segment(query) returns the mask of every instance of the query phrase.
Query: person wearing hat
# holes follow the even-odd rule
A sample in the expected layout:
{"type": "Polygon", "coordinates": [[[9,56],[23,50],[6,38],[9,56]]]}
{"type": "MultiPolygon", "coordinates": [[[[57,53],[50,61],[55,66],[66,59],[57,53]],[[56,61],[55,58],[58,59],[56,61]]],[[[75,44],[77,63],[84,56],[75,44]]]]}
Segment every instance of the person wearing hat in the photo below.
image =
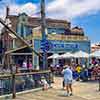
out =
{"type": "Polygon", "coordinates": [[[67,93],[64,94],[67,96],[71,96],[72,94],[72,82],[73,78],[72,71],[69,64],[67,64],[62,68],[64,68],[62,72],[64,79],[64,83],[67,93]]]}

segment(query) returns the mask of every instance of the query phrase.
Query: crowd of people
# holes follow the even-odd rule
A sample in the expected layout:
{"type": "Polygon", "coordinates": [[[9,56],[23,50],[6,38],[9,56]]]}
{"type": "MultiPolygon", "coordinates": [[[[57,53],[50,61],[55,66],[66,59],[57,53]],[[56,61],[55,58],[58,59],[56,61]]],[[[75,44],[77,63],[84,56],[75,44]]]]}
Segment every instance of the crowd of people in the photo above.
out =
{"type": "MultiPolygon", "coordinates": [[[[74,62],[70,64],[71,69],[73,73],[73,78],[78,81],[80,80],[85,81],[92,80],[93,78],[96,79],[96,77],[100,72],[100,63],[97,63],[93,64],[94,63],[89,64],[88,68],[86,64],[75,64],[74,62]]],[[[52,70],[50,71],[56,75],[61,75],[62,69],[63,71],[63,66],[61,66],[58,64],[55,66],[51,65],[50,69],[52,70]]]]}
{"type": "MultiPolygon", "coordinates": [[[[66,91],[65,95],[68,96],[69,96],[73,95],[73,91],[72,86],[73,80],[80,81],[86,81],[90,80],[94,79],[92,80],[96,80],[99,78],[96,76],[100,75],[100,60],[98,61],[99,60],[94,60],[90,62],[89,66],[86,65],[88,64],[77,64],[74,62],[68,63],[70,62],[64,62],[66,63],[62,65],[58,64],[54,66],[55,65],[51,64],[50,69],[53,74],[54,75],[58,75],[63,76],[63,79],[62,86],[66,91]]],[[[30,75],[30,76],[21,77],[17,77],[16,80],[16,84],[17,84],[16,86],[17,90],[21,91],[21,88],[23,91],[23,88],[31,88],[29,89],[36,87],[37,83],[38,85],[39,87],[40,85],[43,86],[43,90],[47,90],[49,86],[47,79],[43,74],[43,76],[39,76],[39,80],[38,81],[37,76],[35,81],[34,77],[36,76],[34,76],[30,75]]],[[[27,68],[30,72],[32,69],[32,62],[30,59],[28,63],[25,59],[22,64],[21,68],[25,70],[26,69],[27,71],[27,68]]],[[[19,68],[15,71],[18,73],[19,73],[23,70],[20,70],[19,68]]],[[[19,67],[18,65],[17,67],[19,67]]]]}
{"type": "Polygon", "coordinates": [[[63,75],[63,80],[62,85],[63,89],[67,90],[66,91],[65,95],[68,96],[69,96],[73,95],[73,91],[72,86],[73,80],[80,81],[96,80],[98,80],[99,77],[97,76],[100,76],[100,62],[94,62],[96,63],[92,62],[90,63],[88,67],[84,64],[83,65],[81,64],[75,64],[74,62],[70,64],[71,63],[65,62],[66,63],[62,66],[58,65],[58,64],[55,66],[53,66],[53,63],[50,68],[51,68],[51,72],[55,75],[59,75],[57,74],[62,75],[63,75]]]}

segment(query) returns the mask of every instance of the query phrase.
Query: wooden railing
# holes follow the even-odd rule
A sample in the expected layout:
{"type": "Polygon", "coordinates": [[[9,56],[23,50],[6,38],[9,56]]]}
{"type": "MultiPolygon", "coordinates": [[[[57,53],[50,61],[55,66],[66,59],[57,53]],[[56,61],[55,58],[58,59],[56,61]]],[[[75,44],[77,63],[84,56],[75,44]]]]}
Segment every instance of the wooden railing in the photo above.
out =
{"type": "Polygon", "coordinates": [[[81,36],[77,35],[78,36],[72,35],[56,35],[58,34],[50,35],[49,33],[48,38],[48,39],[55,40],[59,40],[70,41],[83,40],[87,40],[89,39],[85,36],[81,36]]]}
{"type": "MultiPolygon", "coordinates": [[[[48,34],[47,37],[48,39],[53,40],[58,40],[71,41],[75,41],[78,40],[76,41],[80,40],[87,41],[88,39],[88,37],[87,36],[75,35],[67,35],[53,34],[48,34]]],[[[40,33],[34,34],[33,32],[33,38],[40,39],[42,38],[42,34],[40,33]]],[[[27,39],[29,39],[28,37],[27,39]]]]}
{"type": "MultiPolygon", "coordinates": [[[[10,94],[11,93],[12,94],[12,98],[16,98],[16,93],[17,91],[16,91],[16,85],[18,84],[16,83],[17,81],[16,80],[19,78],[21,79],[21,81],[24,80],[25,82],[26,78],[25,77],[27,77],[28,74],[29,76],[32,75],[33,80],[36,80],[34,79],[34,75],[37,77],[36,79],[37,79],[37,81],[41,78],[41,75],[48,75],[48,79],[47,80],[49,81],[49,84],[50,84],[50,80],[51,78],[50,78],[50,73],[52,72],[50,70],[44,70],[44,71],[26,72],[26,73],[9,73],[9,74],[0,74],[0,81],[2,81],[4,86],[4,82],[6,80],[10,81],[10,83],[9,84],[10,86],[9,87],[12,87],[9,89],[9,93],[8,94],[10,94]],[[38,79],[38,74],[40,76],[40,78],[38,79]],[[23,77],[24,77],[24,78],[23,77]],[[25,78],[25,79],[24,78],[25,78]]],[[[28,86],[29,84],[24,83],[24,85],[26,84],[28,86]]],[[[24,91],[27,89],[24,89],[24,91]]],[[[5,95],[5,94],[2,94],[2,95],[5,95]]],[[[29,79],[28,77],[27,79],[29,79]]],[[[37,83],[35,83],[37,85],[37,83]]],[[[5,89],[4,87],[3,89],[5,89]]],[[[31,88],[32,90],[33,88],[31,88]]],[[[36,88],[36,87],[33,87],[36,88]]],[[[1,90],[0,90],[1,91],[1,90]]],[[[21,91],[20,92],[21,92],[21,91]]],[[[1,94],[0,94],[1,95],[1,94]]]]}

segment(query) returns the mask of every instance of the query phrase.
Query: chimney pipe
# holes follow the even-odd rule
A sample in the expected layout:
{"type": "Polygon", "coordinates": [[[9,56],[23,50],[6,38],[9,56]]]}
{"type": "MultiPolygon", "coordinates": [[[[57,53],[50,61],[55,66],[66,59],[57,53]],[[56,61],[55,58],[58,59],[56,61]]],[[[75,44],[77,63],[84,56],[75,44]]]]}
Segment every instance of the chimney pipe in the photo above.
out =
{"type": "Polygon", "coordinates": [[[9,15],[9,7],[7,5],[6,10],[6,19],[9,15]]]}

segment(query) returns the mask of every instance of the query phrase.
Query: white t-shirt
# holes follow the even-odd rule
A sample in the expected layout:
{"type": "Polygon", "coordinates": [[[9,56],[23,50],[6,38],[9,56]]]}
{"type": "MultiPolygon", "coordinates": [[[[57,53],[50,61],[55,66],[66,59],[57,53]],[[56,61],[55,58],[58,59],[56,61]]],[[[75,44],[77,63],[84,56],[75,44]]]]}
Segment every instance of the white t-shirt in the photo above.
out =
{"type": "Polygon", "coordinates": [[[23,63],[22,67],[25,68],[27,68],[27,62],[23,62],[23,63]]]}
{"type": "Polygon", "coordinates": [[[64,80],[69,79],[67,80],[72,80],[73,79],[72,70],[71,69],[67,67],[67,68],[62,71],[62,73],[64,76],[64,80]]]}
{"type": "Polygon", "coordinates": [[[55,66],[58,68],[61,66],[57,65],[55,66]]]}
{"type": "Polygon", "coordinates": [[[44,79],[41,80],[41,81],[43,84],[44,85],[48,84],[46,80],[44,79]]]}

